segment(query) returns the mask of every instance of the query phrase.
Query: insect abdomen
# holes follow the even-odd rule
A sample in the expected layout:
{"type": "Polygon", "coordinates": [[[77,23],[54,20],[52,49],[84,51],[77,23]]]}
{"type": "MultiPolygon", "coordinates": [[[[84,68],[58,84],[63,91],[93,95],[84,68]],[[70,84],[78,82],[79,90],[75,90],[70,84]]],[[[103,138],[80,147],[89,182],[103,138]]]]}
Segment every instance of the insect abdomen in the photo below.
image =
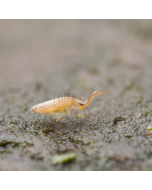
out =
{"type": "Polygon", "coordinates": [[[58,109],[58,112],[63,111],[65,107],[70,106],[72,101],[72,98],[68,97],[62,97],[64,98],[59,98],[52,100],[42,103],[38,104],[34,106],[33,106],[31,110],[37,113],[47,113],[56,112],[58,109]]]}
{"type": "Polygon", "coordinates": [[[49,101],[35,105],[36,106],[33,106],[31,110],[37,113],[48,113],[54,110],[55,108],[55,100],[50,100],[52,101],[49,101]]]}

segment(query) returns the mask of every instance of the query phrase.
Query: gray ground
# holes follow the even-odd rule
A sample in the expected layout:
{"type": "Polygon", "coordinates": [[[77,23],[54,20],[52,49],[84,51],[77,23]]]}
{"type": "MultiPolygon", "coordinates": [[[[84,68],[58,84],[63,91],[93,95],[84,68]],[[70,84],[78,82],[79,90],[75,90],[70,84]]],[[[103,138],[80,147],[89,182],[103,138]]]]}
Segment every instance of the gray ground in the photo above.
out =
{"type": "MultiPolygon", "coordinates": [[[[146,128],[152,124],[152,20],[122,20],[118,21],[112,20],[104,21],[106,20],[1,20],[0,23],[0,170],[152,170],[152,134],[146,128]],[[30,110],[33,105],[59,96],[67,91],[76,94],[84,100],[87,100],[90,95],[95,91],[109,91],[109,94],[96,96],[85,110],[87,114],[86,118],[81,118],[81,111],[77,111],[80,122],[76,123],[74,114],[70,112],[57,123],[51,124],[48,114],[43,120],[40,114],[32,113],[30,110]],[[76,153],[76,159],[65,164],[52,165],[51,161],[54,155],[61,155],[65,153],[76,153]]],[[[54,121],[59,115],[59,113],[53,116],[54,121]]]]}

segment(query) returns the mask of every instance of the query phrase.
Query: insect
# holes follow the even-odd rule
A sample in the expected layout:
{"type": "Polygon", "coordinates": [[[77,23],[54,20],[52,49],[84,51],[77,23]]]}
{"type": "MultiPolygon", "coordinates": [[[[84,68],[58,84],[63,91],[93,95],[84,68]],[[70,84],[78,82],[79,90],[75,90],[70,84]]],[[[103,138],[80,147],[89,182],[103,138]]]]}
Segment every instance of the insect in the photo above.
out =
{"type": "Polygon", "coordinates": [[[53,123],[52,115],[59,112],[63,112],[62,113],[58,118],[56,121],[56,122],[60,120],[63,115],[66,114],[68,108],[70,108],[72,112],[73,112],[76,117],[76,121],[78,122],[78,117],[74,109],[78,109],[82,110],[85,115],[86,115],[85,111],[82,109],[87,106],[88,106],[93,97],[94,97],[100,94],[105,94],[109,92],[107,91],[103,92],[95,92],[90,96],[88,100],[84,101],[81,100],[76,98],[75,96],[67,95],[66,95],[63,97],[58,98],[48,101],[41,103],[36,105],[31,108],[31,111],[33,111],[37,113],[43,113],[42,119],[46,113],[49,113],[50,118],[52,123],[53,123]]]}

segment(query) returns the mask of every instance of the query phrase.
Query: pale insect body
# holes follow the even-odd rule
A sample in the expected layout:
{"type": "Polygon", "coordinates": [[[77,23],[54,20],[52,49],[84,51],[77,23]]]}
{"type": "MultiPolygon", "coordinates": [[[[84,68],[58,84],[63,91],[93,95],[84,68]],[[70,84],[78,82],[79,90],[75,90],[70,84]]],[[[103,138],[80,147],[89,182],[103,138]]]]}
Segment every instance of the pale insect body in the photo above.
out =
{"type": "Polygon", "coordinates": [[[43,113],[43,118],[46,113],[49,113],[50,117],[50,118],[53,124],[53,122],[52,115],[59,112],[63,112],[59,117],[56,122],[65,114],[68,108],[70,108],[73,113],[74,113],[76,117],[76,121],[78,122],[78,117],[76,113],[73,109],[78,109],[82,110],[85,115],[86,115],[85,111],[82,109],[87,106],[88,106],[90,102],[93,97],[98,95],[99,94],[103,94],[108,93],[107,91],[105,92],[98,92],[100,93],[95,92],[91,95],[87,101],[83,101],[78,99],[75,97],[66,96],[64,97],[58,98],[38,104],[34,106],[33,106],[31,110],[37,113],[43,113]]]}

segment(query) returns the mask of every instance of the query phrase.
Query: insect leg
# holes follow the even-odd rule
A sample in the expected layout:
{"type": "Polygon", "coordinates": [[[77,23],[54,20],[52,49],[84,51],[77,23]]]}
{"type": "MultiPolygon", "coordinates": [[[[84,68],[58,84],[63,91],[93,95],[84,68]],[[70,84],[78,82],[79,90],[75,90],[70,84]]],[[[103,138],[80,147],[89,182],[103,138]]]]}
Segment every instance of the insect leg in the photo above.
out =
{"type": "Polygon", "coordinates": [[[77,123],[78,121],[78,117],[76,113],[72,108],[73,107],[70,107],[71,111],[75,114],[76,118],[77,123]]]}
{"type": "Polygon", "coordinates": [[[66,113],[67,109],[66,108],[63,112],[56,121],[56,122],[60,120],[62,116],[66,113]]]}
{"type": "Polygon", "coordinates": [[[49,114],[50,118],[52,123],[53,123],[52,115],[56,113],[60,112],[60,110],[55,110],[57,111],[51,112],[49,114]]]}
{"type": "Polygon", "coordinates": [[[83,113],[86,115],[87,115],[85,111],[82,109],[83,113]]]}
{"type": "Polygon", "coordinates": [[[53,125],[53,120],[50,112],[49,114],[50,118],[53,125]]]}
{"type": "Polygon", "coordinates": [[[45,114],[45,112],[42,117],[42,120],[44,118],[45,114]]]}

